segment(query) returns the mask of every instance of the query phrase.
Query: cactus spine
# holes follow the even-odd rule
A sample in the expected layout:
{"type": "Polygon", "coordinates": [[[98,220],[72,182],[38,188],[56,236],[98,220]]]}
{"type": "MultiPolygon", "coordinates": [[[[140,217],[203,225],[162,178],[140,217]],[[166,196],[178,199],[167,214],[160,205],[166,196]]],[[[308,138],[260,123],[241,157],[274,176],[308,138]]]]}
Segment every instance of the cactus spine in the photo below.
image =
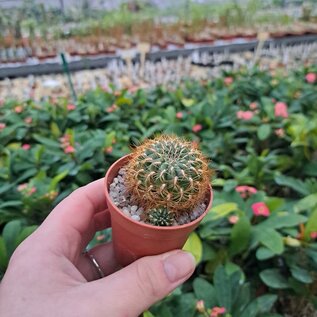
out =
{"type": "Polygon", "coordinates": [[[153,208],[165,207],[171,211],[181,212],[192,208],[204,200],[207,188],[210,181],[211,171],[208,166],[208,162],[201,152],[193,147],[191,143],[174,136],[160,136],[154,139],[146,141],[135,149],[127,166],[126,183],[128,190],[136,201],[146,210],[153,208]]]}

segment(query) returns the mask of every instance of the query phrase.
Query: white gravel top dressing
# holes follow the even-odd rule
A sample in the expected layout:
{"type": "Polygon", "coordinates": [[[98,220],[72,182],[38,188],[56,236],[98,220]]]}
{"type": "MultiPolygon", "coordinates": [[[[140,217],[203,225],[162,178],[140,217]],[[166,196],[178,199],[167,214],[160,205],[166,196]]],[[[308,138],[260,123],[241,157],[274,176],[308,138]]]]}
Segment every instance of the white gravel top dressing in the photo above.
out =
{"type": "MultiPolygon", "coordinates": [[[[124,181],[125,173],[125,169],[124,167],[119,170],[117,177],[114,178],[111,184],[109,193],[111,198],[116,206],[127,216],[131,217],[133,220],[145,223],[148,223],[144,219],[144,209],[136,204],[133,200],[130,194],[127,193],[126,187],[124,181]]],[[[186,224],[191,222],[198,218],[206,209],[206,205],[203,201],[190,212],[184,212],[179,215],[175,216],[173,226],[186,224]]]]}

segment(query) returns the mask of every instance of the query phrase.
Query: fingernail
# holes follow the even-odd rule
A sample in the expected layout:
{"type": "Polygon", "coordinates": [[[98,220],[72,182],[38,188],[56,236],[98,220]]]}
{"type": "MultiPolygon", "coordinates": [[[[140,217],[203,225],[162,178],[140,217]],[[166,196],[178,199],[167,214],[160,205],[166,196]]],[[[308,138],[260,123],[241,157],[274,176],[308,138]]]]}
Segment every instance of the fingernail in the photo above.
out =
{"type": "Polygon", "coordinates": [[[195,268],[195,260],[192,254],[186,252],[180,251],[181,252],[174,253],[166,258],[163,263],[165,272],[168,279],[171,283],[174,283],[185,277],[189,274],[193,272],[195,268]]]}

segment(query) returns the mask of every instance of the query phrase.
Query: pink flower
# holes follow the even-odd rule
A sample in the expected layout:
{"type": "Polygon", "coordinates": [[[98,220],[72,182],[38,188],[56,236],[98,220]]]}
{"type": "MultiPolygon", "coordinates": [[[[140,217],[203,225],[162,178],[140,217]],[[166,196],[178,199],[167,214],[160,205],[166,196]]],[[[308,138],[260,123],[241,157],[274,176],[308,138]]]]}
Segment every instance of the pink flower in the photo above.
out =
{"type": "Polygon", "coordinates": [[[308,73],[305,77],[306,81],[311,84],[315,83],[317,78],[317,75],[314,73],[308,73]]]}
{"type": "Polygon", "coordinates": [[[196,133],[202,130],[202,128],[203,128],[201,124],[197,124],[193,126],[192,129],[193,132],[196,133]]]}
{"type": "Polygon", "coordinates": [[[118,108],[116,104],[114,104],[105,110],[109,113],[111,113],[117,110],[118,108]]]}
{"type": "Polygon", "coordinates": [[[252,110],[254,110],[258,108],[258,106],[257,102],[252,102],[251,104],[250,102],[249,108],[252,110]]]}
{"type": "Polygon", "coordinates": [[[198,300],[196,303],[196,310],[201,313],[204,313],[205,311],[205,305],[203,300],[198,300]]]}
{"type": "Polygon", "coordinates": [[[28,194],[29,196],[33,194],[38,190],[33,186],[34,187],[30,188],[30,191],[29,189],[28,194]]]}
{"type": "Polygon", "coordinates": [[[276,136],[280,137],[284,137],[285,136],[285,132],[284,129],[280,128],[278,129],[276,129],[275,132],[276,136]]]}
{"type": "Polygon", "coordinates": [[[178,119],[182,119],[183,117],[183,113],[181,112],[177,112],[176,115],[177,120],[178,119]]]}
{"type": "Polygon", "coordinates": [[[257,203],[253,203],[251,207],[255,216],[262,216],[267,217],[271,214],[270,213],[268,206],[263,202],[259,202],[257,203]]]}
{"type": "Polygon", "coordinates": [[[68,104],[67,106],[67,110],[70,111],[77,109],[75,108],[77,107],[73,104],[68,104]]]}
{"type": "Polygon", "coordinates": [[[317,232],[311,232],[310,235],[311,239],[316,239],[317,237],[317,232]]]}
{"type": "Polygon", "coordinates": [[[17,113],[21,113],[23,111],[23,107],[21,106],[16,106],[14,109],[15,112],[17,113]]]}
{"type": "Polygon", "coordinates": [[[105,149],[105,153],[110,154],[112,153],[113,149],[113,148],[114,147],[110,146],[106,148],[105,149]]]}
{"type": "Polygon", "coordinates": [[[65,147],[64,152],[64,153],[69,154],[70,153],[74,153],[75,152],[75,148],[73,146],[69,145],[65,147]]]}
{"type": "Polygon", "coordinates": [[[231,77],[225,77],[224,79],[224,83],[227,85],[229,85],[233,83],[233,78],[231,77]]]}
{"type": "Polygon", "coordinates": [[[226,311],[225,307],[215,307],[213,308],[212,308],[211,312],[210,317],[218,317],[220,315],[224,314],[226,311]]]}
{"type": "Polygon", "coordinates": [[[0,131],[4,129],[6,126],[6,124],[4,123],[0,123],[0,131]]]}
{"type": "Polygon", "coordinates": [[[26,117],[24,120],[25,123],[27,124],[31,124],[33,120],[32,117],[26,117]]]}
{"type": "Polygon", "coordinates": [[[247,186],[246,185],[242,186],[238,186],[235,188],[236,192],[238,192],[242,198],[247,198],[253,194],[257,193],[257,189],[251,186],[247,186]]]}
{"type": "Polygon", "coordinates": [[[239,216],[235,215],[233,215],[228,218],[229,223],[234,224],[238,222],[239,218],[239,216]]]}
{"type": "Polygon", "coordinates": [[[26,189],[28,185],[26,184],[28,183],[22,183],[24,184],[20,184],[17,188],[18,191],[20,192],[26,189]]]}
{"type": "Polygon", "coordinates": [[[254,115],[255,114],[251,111],[238,111],[236,114],[237,118],[243,120],[247,121],[248,120],[252,119],[252,118],[254,115]]]}
{"type": "Polygon", "coordinates": [[[275,110],[275,115],[276,117],[280,117],[287,118],[288,116],[288,111],[287,104],[283,102],[277,102],[275,105],[274,112],[275,110]]]}
{"type": "Polygon", "coordinates": [[[128,88],[129,93],[133,94],[134,93],[138,91],[139,89],[139,87],[137,86],[132,86],[128,88]]]}
{"type": "Polygon", "coordinates": [[[30,144],[23,144],[22,147],[22,149],[26,151],[30,149],[31,148],[30,144]]]}

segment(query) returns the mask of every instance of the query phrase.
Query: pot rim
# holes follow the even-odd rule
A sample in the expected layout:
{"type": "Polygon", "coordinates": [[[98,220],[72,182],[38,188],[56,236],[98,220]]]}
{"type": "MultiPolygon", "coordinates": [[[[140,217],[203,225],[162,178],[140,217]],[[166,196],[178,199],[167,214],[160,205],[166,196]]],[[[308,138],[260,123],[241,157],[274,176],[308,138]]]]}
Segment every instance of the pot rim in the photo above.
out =
{"type": "MultiPolygon", "coordinates": [[[[139,222],[134,220],[130,217],[126,216],[113,202],[110,196],[108,186],[108,179],[111,172],[113,168],[118,168],[118,170],[126,164],[132,154],[127,154],[116,161],[110,166],[104,178],[105,196],[106,196],[107,204],[111,204],[113,210],[115,210],[122,217],[132,224],[145,228],[153,230],[166,231],[166,232],[170,231],[174,231],[178,229],[180,230],[186,228],[194,226],[200,223],[205,216],[206,216],[210,209],[212,205],[213,197],[213,192],[211,184],[208,185],[208,190],[206,191],[206,195],[209,195],[209,201],[208,199],[206,210],[197,218],[195,220],[183,225],[169,226],[164,227],[162,226],[156,226],[139,222]]],[[[108,208],[109,210],[109,205],[108,208]]]]}

